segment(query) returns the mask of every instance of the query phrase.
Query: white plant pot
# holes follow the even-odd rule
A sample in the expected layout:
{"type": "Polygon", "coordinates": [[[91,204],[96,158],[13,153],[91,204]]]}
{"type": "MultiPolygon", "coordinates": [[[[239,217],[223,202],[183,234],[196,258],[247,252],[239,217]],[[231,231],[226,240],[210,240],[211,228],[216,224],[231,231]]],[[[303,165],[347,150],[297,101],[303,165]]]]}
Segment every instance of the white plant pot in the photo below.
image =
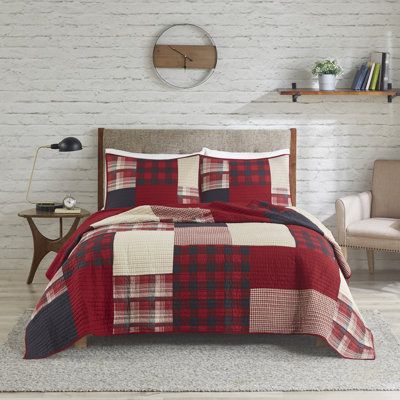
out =
{"type": "Polygon", "coordinates": [[[332,74],[322,74],[318,76],[319,82],[319,90],[324,91],[331,91],[335,90],[336,86],[336,76],[332,74]]]}

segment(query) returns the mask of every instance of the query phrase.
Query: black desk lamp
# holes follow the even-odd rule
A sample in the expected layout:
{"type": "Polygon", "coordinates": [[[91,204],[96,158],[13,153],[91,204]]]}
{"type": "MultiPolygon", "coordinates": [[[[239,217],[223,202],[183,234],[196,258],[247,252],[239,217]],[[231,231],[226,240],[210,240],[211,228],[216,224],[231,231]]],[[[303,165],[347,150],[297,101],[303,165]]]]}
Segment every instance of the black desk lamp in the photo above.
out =
{"type": "Polygon", "coordinates": [[[37,148],[29,181],[28,190],[27,189],[26,200],[30,203],[36,205],[36,210],[41,211],[46,211],[51,212],[55,210],[55,208],[62,207],[61,203],[48,202],[44,202],[36,203],[29,200],[29,195],[36,162],[39,151],[43,148],[55,149],[61,152],[68,152],[82,150],[82,144],[77,138],[73,137],[67,137],[57,144],[53,144],[45,146],[41,146],[37,148]]]}

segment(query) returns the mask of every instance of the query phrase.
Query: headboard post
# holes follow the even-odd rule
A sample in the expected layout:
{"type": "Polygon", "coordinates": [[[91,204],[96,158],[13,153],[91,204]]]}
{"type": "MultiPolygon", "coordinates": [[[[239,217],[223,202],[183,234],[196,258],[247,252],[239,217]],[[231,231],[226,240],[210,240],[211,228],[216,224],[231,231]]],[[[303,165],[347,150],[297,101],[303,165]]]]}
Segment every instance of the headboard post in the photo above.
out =
{"type": "Polygon", "coordinates": [[[205,146],[227,151],[245,151],[250,152],[271,151],[290,148],[289,167],[289,180],[292,204],[296,206],[296,163],[297,131],[294,127],[289,130],[260,130],[256,129],[234,130],[199,130],[193,129],[189,131],[183,130],[133,129],[112,129],[98,128],[98,210],[104,206],[104,154],[105,148],[116,148],[122,150],[144,153],[192,153],[205,146]],[[164,140],[159,140],[161,135],[164,140]]]}
{"type": "Polygon", "coordinates": [[[100,210],[103,206],[104,198],[103,200],[104,194],[104,139],[104,128],[98,128],[98,210],[100,210]]]}
{"type": "Polygon", "coordinates": [[[297,153],[296,155],[297,149],[297,132],[296,128],[290,128],[291,136],[290,143],[290,147],[289,170],[289,176],[292,205],[296,207],[296,163],[297,153]]]}

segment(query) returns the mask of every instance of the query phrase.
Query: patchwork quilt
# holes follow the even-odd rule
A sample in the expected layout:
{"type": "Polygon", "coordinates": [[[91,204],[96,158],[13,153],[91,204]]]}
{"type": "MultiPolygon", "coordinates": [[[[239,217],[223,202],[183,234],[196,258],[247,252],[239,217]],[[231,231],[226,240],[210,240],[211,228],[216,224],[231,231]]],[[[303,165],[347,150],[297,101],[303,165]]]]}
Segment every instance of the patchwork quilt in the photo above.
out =
{"type": "Polygon", "coordinates": [[[50,282],[35,309],[26,329],[26,358],[42,358],[63,350],[85,335],[111,335],[154,333],[284,334],[306,334],[321,337],[342,357],[354,359],[375,359],[373,338],[353,300],[346,281],[350,276],[350,269],[331,233],[314,217],[294,207],[274,206],[268,203],[254,201],[245,206],[218,202],[196,206],[184,205],[176,207],[150,206],[104,211],[93,214],[78,230],[58,254],[47,273],[50,282]]]}

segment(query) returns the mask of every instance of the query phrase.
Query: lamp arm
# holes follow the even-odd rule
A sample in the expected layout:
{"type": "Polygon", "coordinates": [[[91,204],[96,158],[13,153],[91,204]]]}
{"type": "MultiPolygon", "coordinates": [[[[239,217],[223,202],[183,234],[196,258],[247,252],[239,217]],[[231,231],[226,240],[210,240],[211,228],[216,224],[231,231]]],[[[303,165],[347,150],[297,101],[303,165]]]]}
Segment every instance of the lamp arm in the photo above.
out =
{"type": "Polygon", "coordinates": [[[29,197],[30,191],[35,167],[39,151],[44,148],[50,148],[50,146],[46,145],[48,146],[42,146],[38,147],[36,151],[32,168],[29,180],[29,182],[26,196],[26,200],[30,203],[33,204],[37,204],[33,202],[29,199],[29,197]]]}

